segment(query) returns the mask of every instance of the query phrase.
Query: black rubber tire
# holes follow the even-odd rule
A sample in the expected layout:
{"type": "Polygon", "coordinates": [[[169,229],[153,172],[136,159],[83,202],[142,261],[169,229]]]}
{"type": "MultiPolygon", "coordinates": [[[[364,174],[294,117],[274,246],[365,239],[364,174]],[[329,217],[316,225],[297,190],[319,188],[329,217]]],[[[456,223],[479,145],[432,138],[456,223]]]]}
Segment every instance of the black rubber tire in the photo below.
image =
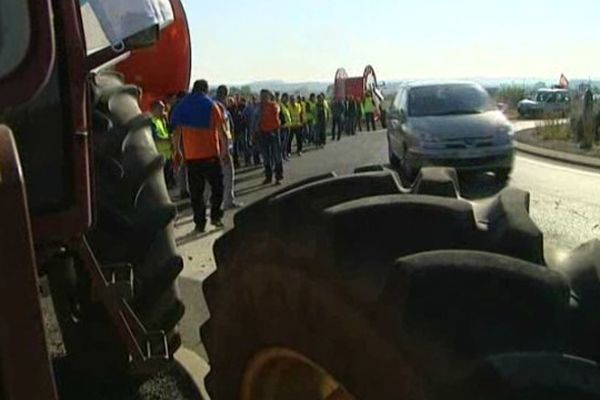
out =
{"type": "Polygon", "coordinates": [[[497,181],[501,183],[506,183],[509,179],[512,172],[512,168],[501,168],[503,169],[498,169],[494,171],[494,174],[497,181]]]}
{"type": "MultiPolygon", "coordinates": [[[[148,118],[141,113],[138,103],[139,89],[133,86],[124,85],[122,77],[115,73],[106,72],[96,75],[94,84],[95,108],[93,124],[94,182],[96,217],[95,225],[86,236],[97,259],[102,267],[114,264],[130,264],[134,269],[134,295],[128,301],[148,331],[164,331],[167,336],[170,353],[175,352],[182,342],[176,326],[184,314],[184,306],[179,298],[176,280],[183,267],[183,259],[176,253],[173,226],[176,210],[169,197],[163,175],[164,158],[157,152],[152,136],[148,118]]],[[[75,259],[55,260],[55,266],[48,269],[53,298],[69,359],[95,379],[113,380],[117,377],[126,378],[129,368],[128,353],[116,334],[102,305],[92,301],[88,275],[75,259]]]]}
{"type": "MultiPolygon", "coordinates": [[[[426,398],[425,393],[444,391],[459,385],[477,366],[487,351],[539,348],[557,351],[556,326],[563,322],[569,292],[558,276],[536,266],[510,259],[508,267],[499,262],[497,275],[482,268],[475,276],[472,271],[461,271],[450,280],[456,283],[445,294],[462,293],[459,299],[443,298],[438,301],[454,303],[452,316],[443,320],[447,325],[436,324],[437,316],[415,319],[416,311],[432,298],[422,296],[434,293],[421,284],[411,295],[422,302],[403,303],[400,287],[406,283],[397,275],[391,274],[381,282],[371,283],[373,302],[360,301],[361,294],[349,285],[338,284],[326,274],[304,269],[301,264],[287,259],[287,264],[254,260],[244,257],[243,265],[227,265],[205,283],[205,293],[211,312],[211,319],[201,333],[210,358],[211,371],[206,380],[207,390],[213,399],[238,399],[245,367],[254,355],[269,347],[285,347],[300,353],[322,367],[356,397],[361,399],[426,398]],[[478,315],[460,331],[462,338],[450,328],[465,322],[460,312],[466,303],[478,304],[465,312],[478,315]],[[532,300],[548,314],[543,319],[530,318],[532,309],[524,308],[519,300],[532,300]],[[528,321],[522,338],[509,341],[500,332],[520,332],[523,321],[528,321]],[[487,278],[486,291],[471,291],[474,281],[487,278]],[[468,334],[473,327],[478,327],[476,346],[464,348],[464,343],[476,338],[468,334]],[[536,275],[528,276],[532,271],[536,274],[551,274],[550,283],[536,275]],[[491,325],[499,309],[503,310],[503,319],[491,325]],[[498,291],[503,293],[501,306],[493,302],[498,291]],[[508,293],[512,291],[521,293],[513,301],[508,293]],[[406,331],[406,323],[413,327],[406,331]],[[514,312],[519,316],[511,318],[514,312]]],[[[471,252],[460,255],[461,260],[475,259],[471,252]]],[[[448,253],[432,255],[448,260],[448,253]]],[[[495,262],[500,256],[484,254],[495,262]]],[[[448,276],[444,275],[437,283],[448,282],[448,276]]],[[[407,260],[408,265],[419,262],[407,260]]],[[[443,306],[438,309],[444,315],[443,306]]]]}
{"type": "Polygon", "coordinates": [[[591,359],[600,362],[600,345],[597,339],[600,334],[600,320],[598,316],[598,309],[600,305],[600,241],[593,240],[571,251],[565,258],[561,258],[560,263],[552,266],[567,276],[574,294],[576,305],[573,309],[573,314],[571,336],[569,346],[572,354],[591,359]]]}
{"type": "Polygon", "coordinates": [[[476,218],[480,226],[486,226],[485,233],[481,238],[481,249],[509,256],[541,265],[545,265],[543,234],[530,217],[529,213],[530,193],[510,187],[502,190],[496,198],[485,206],[476,208],[476,218]]]}
{"type": "Polygon", "coordinates": [[[419,172],[413,186],[413,193],[417,194],[456,198],[460,198],[460,185],[458,175],[455,169],[451,168],[435,167],[423,167],[419,172]]]}
{"type": "MultiPolygon", "coordinates": [[[[527,353],[505,354],[493,356],[487,359],[480,370],[474,375],[472,382],[484,380],[493,388],[487,391],[490,395],[483,397],[487,400],[554,400],[573,399],[590,400],[600,398],[600,376],[597,364],[588,360],[567,355],[552,353],[535,353],[527,353]]],[[[479,398],[471,393],[466,398],[479,398]]]]}
{"type": "Polygon", "coordinates": [[[522,119],[528,119],[530,117],[529,113],[524,110],[520,108],[519,107],[518,112],[519,114],[522,119]]]}
{"type": "Polygon", "coordinates": [[[203,288],[211,317],[201,329],[201,336],[210,358],[211,370],[205,382],[212,399],[238,399],[245,366],[257,352],[270,347],[285,347],[301,353],[325,369],[354,395],[362,399],[416,398],[461,381],[486,353],[534,349],[553,350],[560,348],[569,289],[560,276],[541,266],[489,253],[454,252],[426,253],[441,249],[479,250],[493,247],[475,222],[472,206],[464,200],[405,194],[395,178],[384,173],[363,173],[349,177],[321,179],[265,199],[246,214],[243,222],[218,240],[214,248],[217,270],[205,282],[203,288]],[[446,293],[440,304],[454,304],[453,317],[460,318],[460,308],[468,304],[474,306],[463,311],[475,319],[463,329],[477,328],[478,340],[470,347],[449,329],[457,321],[443,320],[449,324],[434,326],[431,321],[410,319],[417,325],[408,341],[402,318],[413,315],[402,311],[412,309],[402,302],[407,279],[420,289],[413,293],[415,311],[434,303],[418,299],[437,299],[434,293],[446,293]],[[410,350],[428,345],[435,350],[421,353],[410,350]],[[427,290],[427,281],[434,282],[440,289],[427,290]],[[420,336],[433,338],[427,343],[417,341],[420,336]],[[538,320],[530,316],[533,309],[540,314],[538,320]],[[502,315],[497,324],[491,324],[495,315],[502,315]],[[440,349],[435,343],[444,343],[451,348],[440,349]],[[525,301],[535,307],[523,307],[525,301]],[[513,332],[503,336],[498,332],[513,332]]]}

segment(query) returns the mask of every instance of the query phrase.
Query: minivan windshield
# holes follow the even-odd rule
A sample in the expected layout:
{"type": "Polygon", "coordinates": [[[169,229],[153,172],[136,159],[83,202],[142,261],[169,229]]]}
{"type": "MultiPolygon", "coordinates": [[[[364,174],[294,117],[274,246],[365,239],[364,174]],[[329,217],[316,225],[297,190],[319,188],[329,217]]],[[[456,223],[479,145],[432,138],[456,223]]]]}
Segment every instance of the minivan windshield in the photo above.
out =
{"type": "Polygon", "coordinates": [[[495,107],[491,98],[487,92],[482,88],[476,85],[466,84],[448,84],[444,85],[435,85],[411,88],[409,96],[409,115],[414,117],[470,114],[478,114],[495,110],[495,107]]]}

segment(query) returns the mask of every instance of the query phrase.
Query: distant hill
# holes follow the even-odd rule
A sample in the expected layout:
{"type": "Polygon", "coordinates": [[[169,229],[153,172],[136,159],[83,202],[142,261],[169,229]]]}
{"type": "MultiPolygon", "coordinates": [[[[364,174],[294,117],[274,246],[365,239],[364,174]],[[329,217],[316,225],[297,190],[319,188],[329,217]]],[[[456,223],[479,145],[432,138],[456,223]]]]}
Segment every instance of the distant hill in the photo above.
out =
{"type": "Polygon", "coordinates": [[[262,89],[267,89],[276,92],[295,94],[305,94],[325,92],[331,83],[327,82],[286,82],[279,80],[270,80],[268,81],[259,81],[250,83],[246,85],[240,85],[239,87],[249,86],[252,92],[258,92],[262,89]]]}
{"type": "MultiPolygon", "coordinates": [[[[328,82],[320,81],[294,82],[286,82],[282,80],[266,80],[253,82],[241,85],[231,85],[237,88],[249,87],[252,93],[256,93],[263,89],[267,89],[276,92],[307,95],[311,93],[326,93],[329,87],[333,85],[333,81],[328,82]]],[[[491,89],[509,85],[522,86],[529,88],[543,84],[548,87],[558,83],[558,79],[522,77],[491,78],[481,77],[473,77],[471,78],[457,78],[478,82],[483,86],[491,89]]],[[[387,96],[392,95],[397,91],[397,88],[402,82],[415,80],[413,79],[398,79],[386,80],[380,80],[386,84],[382,89],[382,93],[387,96]]],[[[590,79],[570,79],[570,88],[577,89],[580,84],[588,84],[590,79]]],[[[591,80],[592,86],[600,87],[600,80],[591,80]]]]}

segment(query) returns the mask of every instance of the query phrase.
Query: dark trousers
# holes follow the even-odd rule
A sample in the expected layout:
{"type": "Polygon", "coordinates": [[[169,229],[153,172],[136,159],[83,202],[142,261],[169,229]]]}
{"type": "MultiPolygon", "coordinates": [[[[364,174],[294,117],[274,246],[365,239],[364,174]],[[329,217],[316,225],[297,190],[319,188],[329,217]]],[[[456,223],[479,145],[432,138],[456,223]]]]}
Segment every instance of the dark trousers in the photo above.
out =
{"type": "Polygon", "coordinates": [[[232,153],[232,157],[235,168],[239,168],[239,160],[240,150],[239,152],[240,143],[239,139],[240,135],[237,131],[236,133],[235,131],[233,139],[232,153]]]}
{"type": "Polygon", "coordinates": [[[366,113],[365,115],[366,125],[367,131],[371,131],[371,130],[375,131],[376,130],[375,126],[375,122],[374,113],[366,113]]]}
{"type": "Polygon", "coordinates": [[[362,116],[357,116],[355,120],[355,132],[357,128],[358,130],[358,131],[362,132],[362,116]]]}
{"type": "Polygon", "coordinates": [[[326,121],[317,121],[316,126],[317,140],[317,144],[323,146],[326,144],[326,121]]]}
{"type": "Polygon", "coordinates": [[[194,217],[194,221],[197,227],[202,228],[206,225],[206,206],[204,198],[204,193],[206,182],[210,185],[211,191],[211,196],[210,200],[211,206],[211,221],[219,221],[223,216],[223,212],[221,208],[224,194],[223,177],[222,167],[219,159],[203,161],[187,161],[187,167],[191,201],[194,217]]]}
{"type": "Polygon", "coordinates": [[[307,122],[305,126],[305,135],[304,137],[307,142],[308,143],[312,144],[316,144],[316,140],[315,135],[316,128],[314,122],[310,121],[312,122],[307,122]]]}
{"type": "Polygon", "coordinates": [[[259,142],[262,152],[263,162],[265,169],[265,177],[267,180],[271,180],[274,172],[277,180],[283,179],[283,174],[282,155],[281,144],[278,132],[274,131],[275,132],[263,133],[259,133],[259,142]]]}
{"type": "Polygon", "coordinates": [[[337,140],[341,140],[341,135],[343,128],[343,120],[342,116],[334,116],[332,120],[332,133],[331,135],[332,141],[336,139],[336,129],[337,131],[337,140]]]}
{"type": "Polygon", "coordinates": [[[291,152],[292,151],[288,151],[288,147],[291,147],[291,142],[292,138],[290,136],[290,129],[288,128],[281,128],[280,131],[280,141],[283,159],[287,161],[288,160],[288,156],[291,152]]]}
{"type": "Polygon", "coordinates": [[[171,158],[167,159],[165,159],[164,172],[164,176],[167,187],[168,188],[170,189],[174,187],[176,183],[175,178],[173,167],[173,163],[171,158]]]}
{"type": "Polygon", "coordinates": [[[259,138],[260,138],[260,135],[251,134],[248,130],[249,147],[252,160],[254,165],[257,166],[261,165],[262,163],[261,157],[262,151],[259,138]]]}
{"type": "Polygon", "coordinates": [[[250,155],[248,139],[248,131],[246,127],[242,125],[236,130],[233,141],[233,151],[232,153],[234,165],[237,169],[240,165],[240,158],[244,157],[245,165],[250,165],[250,155]]]}
{"type": "Polygon", "coordinates": [[[291,128],[288,141],[287,144],[287,150],[288,154],[290,154],[292,149],[292,141],[295,136],[296,143],[296,147],[297,153],[301,153],[303,149],[303,127],[299,126],[300,127],[295,127],[291,128]]]}
{"type": "Polygon", "coordinates": [[[355,135],[356,131],[355,121],[355,117],[353,116],[348,116],[347,118],[346,116],[345,127],[347,135],[355,135]]]}

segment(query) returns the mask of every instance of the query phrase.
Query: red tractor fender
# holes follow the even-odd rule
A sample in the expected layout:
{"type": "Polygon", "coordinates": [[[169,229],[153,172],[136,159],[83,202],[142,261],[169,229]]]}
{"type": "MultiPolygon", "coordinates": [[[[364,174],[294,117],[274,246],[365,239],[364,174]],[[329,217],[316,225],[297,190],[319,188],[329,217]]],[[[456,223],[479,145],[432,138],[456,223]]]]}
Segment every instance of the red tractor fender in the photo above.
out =
{"type": "Polygon", "coordinates": [[[180,0],[170,0],[174,14],[174,22],[161,31],[159,40],[153,47],[134,50],[128,58],[116,65],[115,69],[124,75],[126,82],[142,87],[143,95],[140,103],[143,110],[149,110],[151,103],[156,100],[165,100],[170,95],[181,91],[188,90],[190,84],[191,70],[191,43],[189,29],[186,14],[180,0]]]}

